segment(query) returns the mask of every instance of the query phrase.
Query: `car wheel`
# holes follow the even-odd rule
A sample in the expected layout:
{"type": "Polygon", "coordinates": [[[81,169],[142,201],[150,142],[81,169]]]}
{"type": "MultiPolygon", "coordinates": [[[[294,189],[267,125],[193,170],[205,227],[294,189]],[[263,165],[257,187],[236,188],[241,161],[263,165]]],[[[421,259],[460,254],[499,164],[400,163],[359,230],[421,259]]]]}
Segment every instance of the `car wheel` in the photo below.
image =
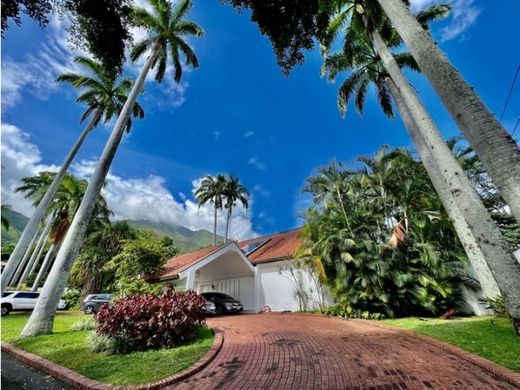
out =
{"type": "Polygon", "coordinates": [[[1,307],[1,315],[2,317],[7,315],[11,312],[12,308],[11,305],[7,304],[2,304],[1,307]]]}
{"type": "Polygon", "coordinates": [[[87,314],[92,314],[94,313],[94,309],[93,306],[86,306],[84,309],[84,313],[87,314]]]}

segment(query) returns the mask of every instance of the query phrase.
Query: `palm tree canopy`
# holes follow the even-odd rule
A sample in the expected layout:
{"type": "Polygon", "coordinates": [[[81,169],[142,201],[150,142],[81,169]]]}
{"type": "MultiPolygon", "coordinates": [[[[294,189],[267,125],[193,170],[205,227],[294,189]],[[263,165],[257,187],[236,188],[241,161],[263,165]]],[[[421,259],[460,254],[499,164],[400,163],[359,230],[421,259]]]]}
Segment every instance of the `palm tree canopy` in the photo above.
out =
{"type": "MultiPolygon", "coordinates": [[[[359,114],[362,115],[367,94],[370,86],[374,86],[379,104],[386,115],[392,118],[394,115],[390,93],[384,79],[389,76],[384,65],[372,45],[363,18],[363,12],[356,8],[356,2],[346,2],[348,3],[331,17],[328,30],[321,42],[324,61],[321,71],[322,75],[326,75],[330,81],[334,81],[339,73],[349,71],[349,75],[341,85],[338,94],[338,105],[341,116],[345,115],[348,103],[352,98],[359,114]],[[333,54],[329,54],[329,50],[336,38],[342,34],[343,50],[333,54]]],[[[396,48],[400,46],[402,41],[387,19],[380,14],[376,10],[372,10],[372,15],[377,14],[376,22],[372,18],[372,24],[377,23],[381,35],[390,48],[396,48]]],[[[440,4],[431,7],[417,14],[417,18],[424,27],[428,29],[428,23],[446,16],[450,9],[450,5],[440,4]]],[[[409,52],[404,52],[394,53],[394,58],[400,67],[419,72],[419,67],[409,52]]]]}
{"type": "Polygon", "coordinates": [[[235,205],[238,200],[246,209],[248,208],[249,194],[248,190],[240,183],[239,178],[231,174],[228,179],[227,179],[223,188],[223,195],[226,200],[224,207],[227,209],[232,209],[235,205]]]}
{"type": "Polygon", "coordinates": [[[203,205],[209,202],[213,203],[216,209],[221,209],[223,205],[223,190],[226,183],[226,179],[224,175],[220,174],[215,177],[210,175],[206,175],[201,182],[200,186],[195,193],[195,194],[199,208],[203,205]]]}
{"type": "MultiPolygon", "coordinates": [[[[67,73],[60,75],[57,79],[58,82],[67,83],[81,90],[80,96],[75,100],[80,103],[87,103],[87,108],[81,118],[81,123],[94,112],[99,110],[101,114],[99,118],[94,124],[95,127],[102,118],[105,124],[120,113],[127,99],[128,94],[132,87],[133,82],[130,78],[117,79],[114,73],[104,68],[103,64],[90,58],[84,57],[76,57],[75,62],[83,66],[90,74],[83,74],[67,73]]],[[[136,102],[132,112],[132,116],[140,119],[144,119],[144,109],[136,102]]],[[[127,133],[129,132],[132,124],[131,118],[129,119],[126,126],[127,133]]]]}
{"type": "Polygon", "coordinates": [[[168,56],[171,56],[174,68],[174,78],[176,82],[180,82],[182,76],[181,53],[184,57],[185,64],[197,69],[199,62],[192,48],[186,41],[187,36],[201,37],[204,33],[203,29],[194,22],[184,18],[192,7],[191,0],[180,0],[175,6],[169,0],[148,0],[152,11],[143,8],[135,7],[132,13],[132,19],[135,26],[148,30],[148,36],[134,45],[131,51],[131,58],[134,62],[149,49],[158,50],[157,56],[153,64],[154,68],[158,63],[155,78],[158,82],[162,81],[166,72],[168,56]]]}
{"type": "MultiPolygon", "coordinates": [[[[53,223],[51,230],[51,238],[54,243],[59,243],[63,238],[66,233],[83,198],[88,184],[87,180],[78,179],[72,175],[67,174],[62,181],[51,204],[48,209],[48,215],[52,215],[53,223]]],[[[35,206],[40,202],[55,176],[55,172],[41,172],[37,175],[32,177],[27,177],[22,179],[23,184],[16,189],[16,192],[24,192],[26,199],[32,200],[35,206]]],[[[99,195],[97,199],[92,219],[90,223],[92,227],[107,222],[111,212],[103,196],[99,195]]]]}

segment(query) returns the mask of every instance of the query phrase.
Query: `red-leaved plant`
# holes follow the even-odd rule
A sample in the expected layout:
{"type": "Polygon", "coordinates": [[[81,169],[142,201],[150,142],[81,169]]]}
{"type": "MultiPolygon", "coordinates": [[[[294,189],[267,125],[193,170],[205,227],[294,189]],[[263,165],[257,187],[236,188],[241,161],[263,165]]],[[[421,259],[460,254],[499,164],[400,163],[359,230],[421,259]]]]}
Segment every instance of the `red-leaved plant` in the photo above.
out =
{"type": "Polygon", "coordinates": [[[182,293],[170,291],[166,291],[163,295],[157,296],[148,294],[142,295],[133,295],[118,300],[111,305],[104,305],[95,317],[97,324],[97,333],[108,337],[116,342],[118,353],[125,353],[138,350],[143,350],[174,347],[193,339],[200,328],[205,322],[204,308],[205,302],[204,298],[192,291],[182,293]]]}

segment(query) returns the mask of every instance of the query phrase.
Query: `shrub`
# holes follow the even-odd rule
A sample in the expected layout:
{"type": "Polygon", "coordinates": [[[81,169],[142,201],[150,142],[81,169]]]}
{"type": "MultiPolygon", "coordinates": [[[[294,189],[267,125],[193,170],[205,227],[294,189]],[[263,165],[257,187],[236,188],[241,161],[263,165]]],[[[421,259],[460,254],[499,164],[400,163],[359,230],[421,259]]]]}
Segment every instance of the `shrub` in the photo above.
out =
{"type": "Polygon", "coordinates": [[[323,312],[326,315],[330,316],[334,316],[346,318],[357,318],[379,320],[384,319],[385,315],[382,313],[364,311],[353,309],[348,305],[337,304],[330,306],[326,307],[323,312]]]}
{"type": "Polygon", "coordinates": [[[479,300],[480,302],[481,303],[486,305],[486,309],[492,310],[495,316],[500,317],[508,317],[503,297],[499,295],[494,298],[483,298],[479,300]]]}
{"type": "Polygon", "coordinates": [[[77,307],[79,307],[80,291],[75,289],[69,289],[63,294],[62,299],[64,300],[67,309],[77,307]]]}
{"type": "Polygon", "coordinates": [[[91,319],[93,318],[89,318],[87,319],[83,319],[75,323],[71,326],[71,329],[75,331],[90,330],[95,330],[96,328],[96,323],[91,319]]]}
{"type": "Polygon", "coordinates": [[[96,333],[109,337],[115,345],[115,353],[125,353],[131,351],[173,347],[184,343],[192,339],[196,336],[199,329],[205,322],[204,310],[205,300],[195,292],[190,291],[183,293],[168,291],[159,297],[151,294],[129,296],[116,301],[110,306],[103,306],[95,317],[98,323],[96,333]]]}
{"type": "Polygon", "coordinates": [[[92,351],[97,352],[106,352],[109,354],[115,354],[114,347],[114,340],[111,338],[104,335],[99,334],[95,332],[90,332],[87,338],[87,343],[92,351]]]}

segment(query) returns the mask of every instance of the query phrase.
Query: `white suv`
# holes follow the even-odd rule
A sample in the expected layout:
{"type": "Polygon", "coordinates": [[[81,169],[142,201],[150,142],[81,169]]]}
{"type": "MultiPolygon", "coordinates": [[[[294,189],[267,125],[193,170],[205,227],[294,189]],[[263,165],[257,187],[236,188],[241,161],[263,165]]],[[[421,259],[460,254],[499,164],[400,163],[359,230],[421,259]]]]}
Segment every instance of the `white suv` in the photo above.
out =
{"type": "MultiPolygon", "coordinates": [[[[7,315],[12,311],[16,311],[33,310],[35,307],[39,297],[40,293],[36,292],[22,291],[7,291],[3,293],[1,301],[1,316],[7,315]]],[[[58,309],[61,310],[66,309],[66,303],[61,298],[58,305],[58,309]]]]}

